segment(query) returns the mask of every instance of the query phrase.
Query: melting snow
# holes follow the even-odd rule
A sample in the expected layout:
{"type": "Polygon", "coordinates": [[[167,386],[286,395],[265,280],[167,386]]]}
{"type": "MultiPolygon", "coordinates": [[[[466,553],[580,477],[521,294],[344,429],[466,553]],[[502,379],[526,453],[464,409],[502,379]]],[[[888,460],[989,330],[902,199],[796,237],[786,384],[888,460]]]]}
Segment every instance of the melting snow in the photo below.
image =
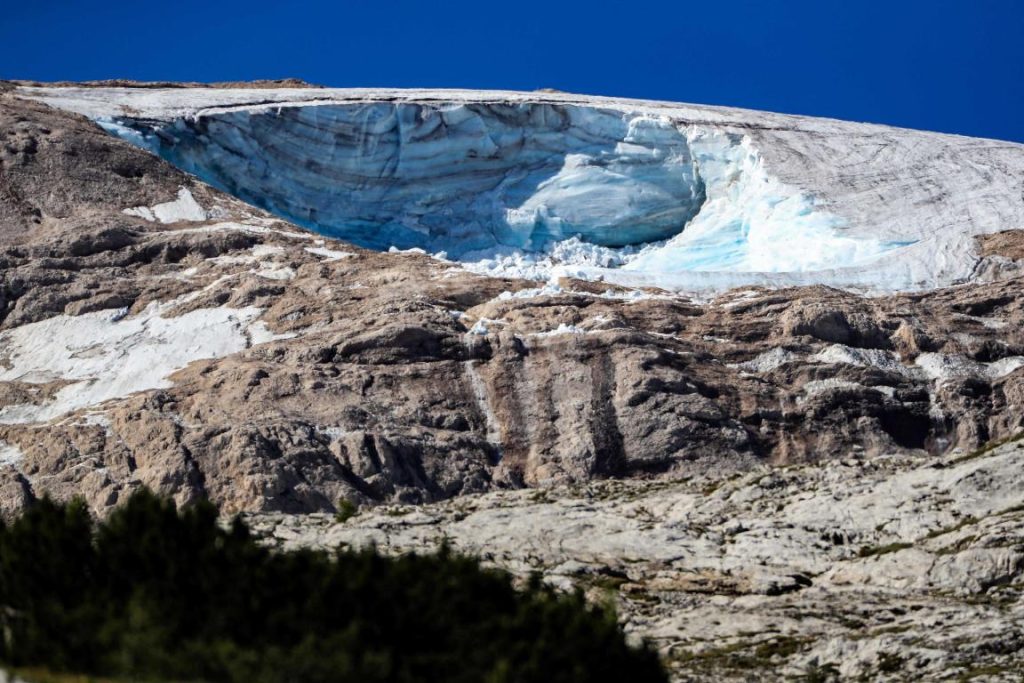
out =
{"type": "Polygon", "coordinates": [[[4,441],[0,440],[0,466],[17,466],[23,459],[23,453],[17,446],[4,441]]]}
{"type": "Polygon", "coordinates": [[[252,324],[262,310],[255,307],[235,309],[223,307],[194,310],[175,317],[163,317],[169,310],[189,297],[170,302],[151,304],[139,314],[128,316],[125,310],[92,312],[77,316],[62,315],[6,331],[0,338],[0,344],[9,359],[9,367],[0,372],[0,381],[22,381],[36,383],[70,381],[51,400],[40,405],[26,404],[8,406],[0,410],[0,423],[44,422],[72,411],[143,390],[171,387],[168,376],[196,360],[222,357],[246,348],[249,344],[267,340],[265,329],[252,324]]]}
{"type": "Polygon", "coordinates": [[[345,258],[354,256],[355,253],[329,249],[324,247],[306,247],[304,250],[318,256],[324,257],[325,261],[336,261],[345,258]]]}
{"type": "Polygon", "coordinates": [[[183,221],[196,222],[207,220],[208,216],[206,212],[198,203],[187,188],[181,187],[176,198],[178,199],[148,207],[143,206],[124,209],[122,213],[140,217],[151,222],[159,221],[164,224],[174,223],[183,221]]]}

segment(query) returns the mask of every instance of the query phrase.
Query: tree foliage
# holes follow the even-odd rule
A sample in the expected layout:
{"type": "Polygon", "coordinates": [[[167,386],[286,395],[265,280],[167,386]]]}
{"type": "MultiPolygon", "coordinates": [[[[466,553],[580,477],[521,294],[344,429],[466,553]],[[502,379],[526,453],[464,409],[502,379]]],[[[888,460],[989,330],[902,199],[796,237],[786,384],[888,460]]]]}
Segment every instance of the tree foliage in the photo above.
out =
{"type": "Polygon", "coordinates": [[[579,594],[558,594],[535,581],[522,591],[514,588],[509,576],[444,549],[435,555],[387,558],[371,550],[328,553],[305,550],[273,552],[256,543],[241,520],[222,529],[214,506],[202,503],[180,511],[172,503],[141,490],[102,523],[94,523],[83,503],[39,502],[9,526],[0,528],[0,660],[10,666],[149,680],[272,682],[357,681],[361,683],[438,681],[476,683],[620,681],[665,681],[665,676],[652,650],[628,646],[613,614],[587,605],[579,594]]]}

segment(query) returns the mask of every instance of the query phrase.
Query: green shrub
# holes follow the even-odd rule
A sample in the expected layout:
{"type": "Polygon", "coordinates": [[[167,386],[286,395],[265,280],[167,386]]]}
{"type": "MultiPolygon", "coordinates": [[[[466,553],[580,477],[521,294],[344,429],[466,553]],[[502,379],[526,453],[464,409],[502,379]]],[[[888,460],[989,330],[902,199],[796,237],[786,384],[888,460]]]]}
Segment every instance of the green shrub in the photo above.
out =
{"type": "Polygon", "coordinates": [[[131,679],[254,682],[488,682],[665,681],[665,674],[651,649],[629,647],[612,613],[586,605],[580,594],[559,594],[533,580],[525,589],[515,590],[509,576],[443,549],[436,555],[386,558],[373,551],[272,552],[257,544],[242,521],[221,529],[214,506],[203,503],[178,512],[173,504],[144,491],[134,495],[104,523],[94,524],[83,504],[60,505],[43,500],[8,527],[0,527],[0,659],[6,666],[131,679]]]}
{"type": "Polygon", "coordinates": [[[337,504],[335,518],[338,523],[343,523],[355,516],[358,512],[358,506],[350,500],[344,498],[340,498],[337,504]]]}

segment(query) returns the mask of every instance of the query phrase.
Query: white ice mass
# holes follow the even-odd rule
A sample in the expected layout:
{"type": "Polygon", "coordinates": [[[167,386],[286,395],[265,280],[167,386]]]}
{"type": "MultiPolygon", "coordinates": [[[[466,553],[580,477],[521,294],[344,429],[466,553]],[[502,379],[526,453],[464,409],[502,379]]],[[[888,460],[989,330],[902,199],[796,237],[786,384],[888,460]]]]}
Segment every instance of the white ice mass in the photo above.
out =
{"type": "Polygon", "coordinates": [[[561,274],[685,290],[717,289],[746,284],[780,285],[818,283],[876,291],[928,288],[966,280],[977,263],[974,235],[1024,226],[1024,145],[875,126],[733,109],[560,94],[424,90],[23,88],[22,93],[91,117],[108,130],[163,157],[233,195],[316,231],[372,248],[425,248],[480,272],[546,278],[561,274]]]}
{"type": "Polygon", "coordinates": [[[9,405],[0,410],[0,424],[44,422],[83,408],[148,389],[171,387],[169,376],[195,360],[222,357],[256,344],[276,339],[257,318],[262,310],[255,307],[234,309],[226,307],[197,309],[174,317],[168,315],[182,300],[153,304],[133,316],[125,310],[103,310],[75,316],[60,315],[12,329],[0,335],[0,344],[7,355],[7,367],[0,369],[0,381],[16,381],[38,384],[57,382],[63,384],[50,400],[42,403],[9,405]]]}

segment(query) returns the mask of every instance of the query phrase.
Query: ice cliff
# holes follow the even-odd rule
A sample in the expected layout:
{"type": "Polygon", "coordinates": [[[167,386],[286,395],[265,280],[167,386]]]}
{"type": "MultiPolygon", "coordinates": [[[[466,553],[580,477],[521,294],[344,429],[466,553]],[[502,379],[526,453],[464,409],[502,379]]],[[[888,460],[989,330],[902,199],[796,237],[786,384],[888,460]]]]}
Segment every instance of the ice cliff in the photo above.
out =
{"type": "Polygon", "coordinates": [[[319,231],[344,238],[372,248],[419,247],[454,255],[501,245],[530,250],[576,235],[593,244],[616,246],[662,240],[676,235],[699,210],[704,198],[704,187],[694,165],[685,134],[665,121],[647,117],[626,117],[615,111],[543,104],[426,106],[408,103],[368,103],[361,104],[234,111],[156,126],[125,119],[105,124],[113,132],[135,139],[181,167],[246,200],[319,231]]]}
{"type": "Polygon", "coordinates": [[[963,281],[975,266],[973,235],[1024,226],[1024,153],[1019,145],[816,119],[717,108],[559,95],[454,91],[249,90],[179,89],[157,90],[48,88],[29,93],[49,102],[90,116],[110,131],[152,151],[219,188],[310,229],[375,249],[422,248],[488,273],[542,277],[561,274],[681,289],[719,288],[749,283],[782,284],[822,283],[866,289],[914,289],[963,281]]]}

